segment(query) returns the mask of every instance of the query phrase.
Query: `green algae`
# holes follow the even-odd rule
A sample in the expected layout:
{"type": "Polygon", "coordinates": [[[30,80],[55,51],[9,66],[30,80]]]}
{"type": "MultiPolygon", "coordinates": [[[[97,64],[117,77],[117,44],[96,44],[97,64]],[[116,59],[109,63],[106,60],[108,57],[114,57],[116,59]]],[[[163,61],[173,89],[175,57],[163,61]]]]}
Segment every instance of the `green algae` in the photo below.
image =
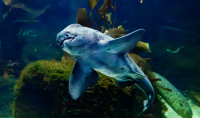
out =
{"type": "Polygon", "coordinates": [[[115,118],[113,117],[123,118],[129,115],[130,116],[136,118],[150,118],[153,116],[152,112],[156,112],[160,116],[164,113],[163,111],[164,109],[163,104],[158,102],[154,102],[147,112],[138,117],[139,116],[135,115],[141,112],[138,106],[142,106],[143,102],[146,98],[141,90],[140,90],[134,86],[130,86],[125,88],[121,88],[117,87],[115,83],[113,78],[108,77],[98,72],[99,76],[99,79],[96,85],[92,87],[86,92],[77,100],[73,100],[69,94],[68,89],[68,83],[73,67],[75,63],[70,59],[64,56],[61,62],[53,60],[42,60],[31,63],[27,65],[22,72],[14,89],[15,91],[15,98],[11,107],[12,109],[14,118],[21,118],[22,116],[26,116],[30,118],[38,118],[36,117],[45,118],[49,117],[58,118],[63,118],[67,117],[74,118],[86,117],[91,118],[100,118],[104,117],[109,118],[115,118]],[[39,101],[34,101],[32,97],[36,97],[39,101]],[[27,110],[20,110],[25,108],[27,110]]]}
{"type": "Polygon", "coordinates": [[[32,63],[28,64],[24,70],[21,73],[20,77],[19,77],[17,85],[16,84],[15,89],[19,89],[20,88],[26,83],[30,82],[34,76],[35,77],[41,78],[46,82],[51,82],[51,83],[59,79],[60,81],[65,80],[69,81],[68,80],[71,74],[72,69],[74,64],[70,63],[57,62],[56,60],[42,60],[32,63]]]}
{"type": "MultiPolygon", "coordinates": [[[[31,104],[35,102],[30,98],[24,100],[26,101],[22,101],[24,96],[31,94],[31,92],[35,93],[35,91],[41,91],[45,92],[48,91],[50,97],[50,94],[54,94],[54,88],[56,81],[63,82],[68,82],[73,66],[73,63],[68,63],[58,62],[54,60],[42,60],[32,63],[28,64],[22,72],[14,88],[15,96],[15,98],[11,107],[13,112],[13,116],[17,118],[23,116],[28,116],[37,118],[40,113],[38,115],[39,110],[45,111],[44,108],[47,109],[44,104],[40,109],[40,105],[33,104],[31,104]],[[37,111],[36,108],[33,113],[27,112],[20,109],[24,109],[23,106],[27,109],[32,109],[33,107],[37,107],[37,111]]],[[[53,105],[50,102],[51,109],[46,111],[46,115],[50,111],[52,112],[53,105]]],[[[34,94],[38,99],[42,99],[43,98],[36,94],[34,94]]],[[[51,98],[51,99],[55,100],[55,96],[54,98],[51,98]]]]}

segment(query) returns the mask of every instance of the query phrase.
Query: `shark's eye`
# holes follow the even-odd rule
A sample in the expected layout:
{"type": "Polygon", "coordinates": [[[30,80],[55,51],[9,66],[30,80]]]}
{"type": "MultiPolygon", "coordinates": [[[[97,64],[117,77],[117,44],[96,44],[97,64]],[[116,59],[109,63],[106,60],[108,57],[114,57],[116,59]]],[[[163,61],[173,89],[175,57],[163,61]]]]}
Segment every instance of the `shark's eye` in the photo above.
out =
{"type": "Polygon", "coordinates": [[[64,36],[65,34],[64,38],[63,36],[64,40],[69,40],[70,42],[75,39],[78,34],[69,32],[65,32],[64,36]]]}
{"type": "Polygon", "coordinates": [[[70,32],[66,32],[65,35],[65,36],[69,37],[70,36],[70,32]]]}
{"type": "Polygon", "coordinates": [[[73,27],[80,27],[82,25],[79,24],[77,24],[73,27]]]}

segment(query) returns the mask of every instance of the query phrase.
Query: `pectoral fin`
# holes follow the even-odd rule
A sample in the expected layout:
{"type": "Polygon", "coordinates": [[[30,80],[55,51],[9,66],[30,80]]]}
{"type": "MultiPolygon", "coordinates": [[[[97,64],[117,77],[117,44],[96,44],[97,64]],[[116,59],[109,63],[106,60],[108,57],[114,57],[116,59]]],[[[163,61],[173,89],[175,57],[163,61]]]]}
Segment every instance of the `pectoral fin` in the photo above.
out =
{"type": "Polygon", "coordinates": [[[94,86],[97,82],[99,77],[97,72],[93,70],[93,69],[83,62],[81,61],[77,61],[73,69],[69,82],[69,92],[72,98],[75,100],[82,94],[88,90],[88,88],[94,86]]]}
{"type": "Polygon", "coordinates": [[[109,41],[105,46],[107,51],[113,53],[115,53],[120,54],[120,53],[124,54],[129,52],[137,45],[138,41],[140,41],[145,31],[144,29],[141,29],[137,30],[126,35],[122,37],[118,38],[114,40],[109,41]]]}

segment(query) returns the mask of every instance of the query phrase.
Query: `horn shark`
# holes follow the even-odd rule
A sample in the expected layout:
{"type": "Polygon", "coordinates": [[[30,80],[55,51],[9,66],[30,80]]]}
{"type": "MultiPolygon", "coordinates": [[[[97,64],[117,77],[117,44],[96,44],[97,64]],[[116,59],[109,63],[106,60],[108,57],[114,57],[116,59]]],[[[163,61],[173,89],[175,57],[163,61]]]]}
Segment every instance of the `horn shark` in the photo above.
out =
{"type": "Polygon", "coordinates": [[[126,35],[122,37],[115,39],[111,37],[96,30],[83,26],[79,24],[71,24],[57,34],[56,40],[58,45],[65,51],[70,54],[76,63],[73,69],[69,82],[69,92],[71,96],[74,100],[78,99],[82,94],[88,90],[88,89],[96,84],[99,77],[97,71],[107,76],[115,78],[115,82],[117,86],[123,88],[134,84],[143,91],[147,98],[143,103],[144,107],[142,112],[144,112],[152,103],[154,99],[155,95],[154,90],[150,82],[146,76],[140,68],[136,64],[128,54],[142,37],[145,31],[144,29],[140,29],[126,35]]]}

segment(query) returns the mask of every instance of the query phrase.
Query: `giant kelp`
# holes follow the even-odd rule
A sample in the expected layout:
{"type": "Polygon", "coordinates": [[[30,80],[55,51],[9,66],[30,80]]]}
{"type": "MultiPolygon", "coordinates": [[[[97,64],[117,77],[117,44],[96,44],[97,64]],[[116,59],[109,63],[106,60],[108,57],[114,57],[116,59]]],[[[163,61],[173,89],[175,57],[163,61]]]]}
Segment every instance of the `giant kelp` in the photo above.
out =
{"type": "MultiPolygon", "coordinates": [[[[91,28],[93,27],[91,25],[88,18],[86,9],[84,8],[79,8],[78,11],[76,19],[76,22],[82,25],[83,26],[91,28]]],[[[101,26],[102,28],[102,33],[103,32],[105,32],[107,30],[107,34],[114,38],[118,38],[126,35],[126,31],[122,28],[112,28],[108,29],[102,27],[104,27],[106,26],[101,26]]],[[[134,49],[147,52],[151,52],[149,46],[149,44],[141,41],[139,41],[135,47],[134,48],[134,49]]],[[[107,18],[106,21],[109,21],[107,18]]],[[[110,15],[109,17],[111,17],[110,15]]]]}
{"type": "MultiPolygon", "coordinates": [[[[112,4],[113,0],[104,0],[104,2],[98,10],[99,16],[100,14],[100,19],[102,20],[103,19],[105,14],[106,14],[110,7],[111,8],[114,10],[115,14],[115,19],[116,21],[116,0],[115,3],[115,7],[112,6],[112,4]]],[[[97,29],[97,31],[98,29],[99,31],[98,26],[94,20],[93,18],[92,11],[99,1],[100,0],[88,0],[88,3],[90,7],[91,12],[90,10],[90,15],[92,22],[96,25],[97,29]]],[[[106,15],[105,19],[106,17],[106,23],[110,15],[106,15]]],[[[114,24],[112,24],[111,21],[108,23],[111,23],[110,25],[113,27],[114,27],[115,22],[114,20],[114,24]]]]}
{"type": "Polygon", "coordinates": [[[104,4],[98,9],[98,14],[99,12],[101,20],[103,17],[104,19],[104,14],[108,11],[109,7],[113,8],[115,10],[113,6],[112,5],[112,0],[104,0],[104,4]]]}
{"type": "Polygon", "coordinates": [[[86,27],[92,28],[91,24],[90,23],[88,18],[86,9],[84,8],[79,8],[78,11],[76,21],[78,24],[81,24],[86,27]]]}
{"type": "Polygon", "coordinates": [[[88,0],[88,4],[89,4],[91,10],[93,10],[93,9],[97,4],[99,0],[88,0]]]}

